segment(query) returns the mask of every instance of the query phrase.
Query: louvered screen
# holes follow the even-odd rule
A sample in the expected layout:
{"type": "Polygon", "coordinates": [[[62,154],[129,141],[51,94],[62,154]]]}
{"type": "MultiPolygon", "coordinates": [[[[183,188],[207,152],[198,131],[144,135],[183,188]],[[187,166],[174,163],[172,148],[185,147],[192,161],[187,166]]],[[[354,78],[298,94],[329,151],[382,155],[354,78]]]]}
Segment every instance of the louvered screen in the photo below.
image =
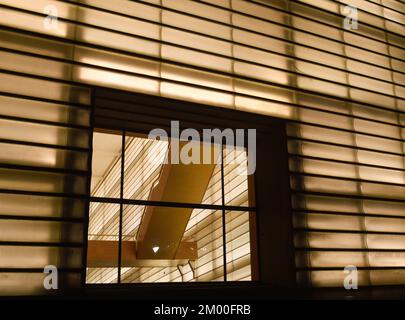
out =
{"type": "MultiPolygon", "coordinates": [[[[2,99],[14,99],[39,106],[31,117],[39,119],[49,103],[88,102],[86,92],[79,86],[87,84],[104,86],[204,103],[210,105],[281,117],[291,119],[288,131],[295,229],[298,283],[319,286],[341,285],[344,276],[343,267],[350,263],[360,268],[360,284],[390,284],[405,283],[404,221],[405,211],[404,115],[405,77],[403,38],[405,5],[400,0],[344,0],[299,1],[277,0],[272,1],[212,0],[190,1],[186,0],[116,1],[89,0],[77,1],[47,1],[1,0],[1,22],[4,27],[1,32],[0,69],[2,99]],[[358,9],[358,30],[348,30],[343,27],[347,3],[358,9]],[[50,4],[59,16],[56,28],[45,28],[44,19],[50,4]]],[[[22,140],[43,139],[35,142],[54,144],[55,129],[51,135],[31,135],[32,124],[18,122],[25,129],[16,131],[3,128],[15,128],[17,122],[8,115],[8,101],[2,102],[2,138],[22,140]],[[18,132],[19,137],[10,137],[11,132],[18,132]]],[[[71,130],[61,129],[66,135],[71,130]]]]}

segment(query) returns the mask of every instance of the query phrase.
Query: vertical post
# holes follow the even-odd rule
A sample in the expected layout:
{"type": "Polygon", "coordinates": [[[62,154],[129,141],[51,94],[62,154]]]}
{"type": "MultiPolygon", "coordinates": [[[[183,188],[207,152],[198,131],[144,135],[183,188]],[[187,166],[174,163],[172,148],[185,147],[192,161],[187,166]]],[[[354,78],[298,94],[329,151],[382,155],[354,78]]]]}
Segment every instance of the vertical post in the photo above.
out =
{"type": "Polygon", "coordinates": [[[222,213],[222,227],[223,249],[223,262],[224,278],[224,282],[228,281],[227,280],[227,268],[226,247],[226,224],[225,213],[226,215],[225,208],[225,200],[224,179],[224,144],[222,139],[221,144],[221,183],[222,213]]]}
{"type": "Polygon", "coordinates": [[[124,182],[124,177],[125,155],[125,147],[126,133],[125,129],[122,133],[121,157],[121,161],[120,188],[120,205],[119,220],[119,224],[118,255],[118,284],[122,283],[121,282],[121,270],[122,248],[122,233],[123,211],[123,204],[124,182]]]}

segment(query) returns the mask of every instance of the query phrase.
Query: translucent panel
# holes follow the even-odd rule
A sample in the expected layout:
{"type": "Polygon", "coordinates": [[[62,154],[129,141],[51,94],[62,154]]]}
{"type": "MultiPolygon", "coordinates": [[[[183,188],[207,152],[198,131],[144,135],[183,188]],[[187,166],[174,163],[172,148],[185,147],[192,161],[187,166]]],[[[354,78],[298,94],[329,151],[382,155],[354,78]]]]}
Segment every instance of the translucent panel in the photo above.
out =
{"type": "Polygon", "coordinates": [[[44,279],[47,274],[43,273],[8,273],[0,272],[0,291],[4,296],[11,295],[30,295],[45,294],[50,292],[45,290],[43,285],[44,279]]]}
{"type": "Polygon", "coordinates": [[[320,196],[309,195],[305,196],[293,196],[293,207],[297,209],[301,208],[303,209],[324,211],[341,212],[347,212],[360,213],[361,200],[347,198],[343,198],[324,196],[320,196]]]}
{"type": "Polygon", "coordinates": [[[330,111],[337,113],[344,114],[350,114],[350,109],[351,109],[349,104],[342,101],[336,99],[326,98],[322,96],[311,94],[296,92],[295,97],[296,101],[301,105],[308,106],[323,110],[330,111]]]}
{"type": "Polygon", "coordinates": [[[362,105],[354,104],[352,105],[353,115],[354,115],[371,119],[372,120],[378,120],[395,124],[398,124],[398,116],[395,112],[366,106],[362,105]]]}
{"type": "Polygon", "coordinates": [[[370,63],[375,65],[384,67],[389,68],[390,66],[389,58],[369,51],[367,51],[353,47],[349,46],[345,46],[345,52],[346,54],[349,58],[353,58],[361,61],[370,63]]]}
{"type": "Polygon", "coordinates": [[[8,48],[19,50],[24,52],[28,52],[40,54],[47,56],[52,56],[56,58],[64,58],[72,56],[73,49],[71,45],[62,42],[56,41],[52,41],[36,37],[29,36],[24,34],[20,34],[15,32],[4,31],[0,31],[1,36],[0,39],[0,43],[3,47],[8,48]]]}
{"type": "Polygon", "coordinates": [[[350,74],[349,77],[349,83],[354,86],[379,92],[390,95],[393,95],[393,87],[392,85],[385,82],[383,82],[367,78],[360,76],[350,74]]]}
{"type": "Polygon", "coordinates": [[[85,213],[85,200],[54,197],[5,194],[0,194],[0,215],[36,216],[59,217],[84,217],[85,213]]]}
{"type": "Polygon", "coordinates": [[[250,225],[254,223],[254,213],[230,211],[225,214],[226,245],[227,279],[229,281],[252,280],[252,258],[251,251],[256,250],[254,237],[250,233],[250,225]]]}
{"type": "MultiPolygon", "coordinates": [[[[307,159],[305,159],[300,162],[300,166],[304,169],[302,171],[306,173],[314,174],[318,174],[328,176],[342,177],[351,178],[357,178],[357,173],[356,166],[339,163],[334,162],[330,161],[322,161],[307,159]]],[[[293,161],[290,165],[290,170],[297,171],[298,168],[295,168],[293,161]]]]}
{"type": "Polygon", "coordinates": [[[4,96],[0,96],[0,114],[10,116],[32,119],[36,119],[56,122],[77,124],[84,125],[89,125],[89,110],[72,107],[65,105],[33,101],[34,100],[21,99],[4,96]]]}
{"type": "Polygon", "coordinates": [[[191,1],[162,0],[162,2],[164,7],[175,9],[181,11],[210,19],[227,23],[230,23],[230,16],[228,11],[220,9],[207,5],[191,1]]]}
{"type": "Polygon", "coordinates": [[[225,93],[207,89],[198,88],[190,86],[166,82],[161,82],[161,95],[166,97],[201,103],[204,103],[210,105],[225,107],[233,107],[233,95],[230,93],[225,93]]]}
{"type": "Polygon", "coordinates": [[[328,214],[322,214],[312,213],[304,214],[294,213],[294,226],[298,228],[321,229],[327,230],[356,231],[388,232],[405,233],[405,220],[385,217],[376,217],[348,215],[328,214]]]}
{"type": "Polygon", "coordinates": [[[359,175],[361,179],[370,180],[372,180],[384,182],[401,184],[405,184],[405,176],[404,172],[400,171],[391,170],[383,169],[368,167],[359,167],[359,175]]]}
{"type": "Polygon", "coordinates": [[[302,121],[312,123],[310,122],[315,122],[320,124],[334,127],[338,127],[342,129],[352,129],[352,119],[345,116],[341,116],[325,112],[317,111],[314,110],[301,108],[299,111],[299,119],[302,121]]]}
{"type": "MultiPolygon", "coordinates": [[[[335,28],[324,25],[319,23],[318,20],[316,22],[305,19],[299,17],[295,17],[293,16],[291,20],[292,20],[291,25],[296,28],[300,30],[307,31],[313,33],[315,33],[334,40],[340,41],[341,39],[341,31],[335,28]]],[[[333,17],[331,20],[333,21],[333,17]]]]}
{"type": "Polygon", "coordinates": [[[10,220],[0,220],[0,241],[11,241],[34,242],[82,242],[83,238],[83,232],[82,223],[64,223],[58,222],[36,221],[10,220]]]}
{"type": "Polygon", "coordinates": [[[130,2],[123,0],[108,1],[108,2],[101,0],[80,0],[79,2],[96,7],[97,8],[102,8],[132,16],[141,18],[157,22],[159,21],[159,9],[142,3],[130,2]]]}
{"type": "Polygon", "coordinates": [[[237,110],[260,114],[264,115],[275,116],[285,118],[289,118],[292,116],[293,110],[290,106],[284,104],[269,102],[262,100],[237,95],[235,98],[235,105],[237,110]]]}
{"type": "Polygon", "coordinates": [[[135,19],[117,15],[101,11],[78,7],[77,12],[77,20],[91,25],[104,27],[108,26],[109,29],[123,32],[136,35],[150,38],[155,39],[159,38],[159,25],[135,19]]]}
{"type": "Polygon", "coordinates": [[[339,85],[324,81],[310,78],[306,77],[299,76],[298,79],[298,87],[304,89],[313,91],[315,87],[315,91],[320,93],[337,96],[340,97],[347,97],[348,93],[347,92],[347,88],[342,85],[339,85]]]}
{"type": "Polygon", "coordinates": [[[80,47],[76,47],[75,52],[75,60],[81,62],[92,65],[130,72],[153,76],[159,76],[159,63],[155,61],[149,60],[111,52],[80,47]]]}
{"type": "Polygon", "coordinates": [[[267,37],[248,32],[236,29],[233,29],[233,37],[234,41],[252,46],[265,49],[271,50],[271,51],[280,53],[287,54],[294,48],[289,44],[282,41],[267,37]]]}
{"type": "Polygon", "coordinates": [[[267,34],[278,38],[282,38],[289,39],[289,30],[283,27],[273,23],[261,20],[254,19],[254,18],[243,15],[237,14],[233,14],[232,19],[233,25],[246,29],[250,30],[254,30],[260,33],[267,34]]]}
{"type": "Polygon", "coordinates": [[[370,266],[375,267],[402,267],[405,262],[405,253],[401,252],[353,252],[347,251],[343,252],[335,251],[315,251],[310,253],[300,252],[296,253],[296,262],[299,267],[304,267],[308,265],[304,261],[311,261],[311,267],[316,268],[325,268],[329,267],[340,268],[342,269],[349,265],[354,265],[357,267],[366,267],[370,266]]]}
{"type": "Polygon", "coordinates": [[[177,44],[210,52],[212,52],[224,55],[231,55],[231,44],[224,41],[221,41],[202,36],[165,27],[162,27],[162,40],[177,44]]]}
{"type": "Polygon", "coordinates": [[[254,62],[272,67],[280,68],[288,70],[292,67],[291,66],[292,60],[287,58],[284,56],[267,52],[260,50],[242,46],[236,45],[233,48],[233,56],[236,58],[254,62]]]}
{"type": "MultiPolygon", "coordinates": [[[[323,141],[331,143],[336,143],[348,145],[353,145],[353,135],[349,133],[341,131],[321,128],[313,126],[305,125],[299,125],[299,132],[302,138],[314,140],[323,141]]],[[[295,127],[289,124],[288,129],[288,133],[292,135],[294,132],[295,127]]]]}
{"type": "Polygon", "coordinates": [[[86,177],[69,175],[45,173],[29,171],[24,171],[0,169],[0,189],[4,189],[28,191],[66,193],[86,194],[86,177]]]}
{"type": "Polygon", "coordinates": [[[77,27],[77,40],[95,44],[103,46],[107,48],[111,48],[144,54],[152,56],[159,56],[159,44],[153,41],[143,39],[133,36],[120,34],[109,31],[101,30],[89,27],[77,27]]]}
{"type": "MultiPolygon", "coordinates": [[[[270,100],[274,100],[284,102],[288,102],[292,103],[293,101],[294,92],[286,89],[254,82],[247,81],[243,80],[235,79],[234,84],[235,90],[236,92],[248,95],[253,96],[264,98],[270,100]]],[[[286,104],[286,108],[293,110],[293,107],[288,107],[286,104]]]]}
{"type": "Polygon", "coordinates": [[[333,179],[314,177],[307,176],[301,177],[295,176],[291,178],[291,187],[296,190],[303,189],[314,192],[336,193],[350,195],[356,195],[359,191],[359,184],[353,181],[333,179]]]}
{"type": "Polygon", "coordinates": [[[296,260],[297,267],[308,267],[309,265],[313,268],[319,268],[334,267],[343,269],[349,265],[354,265],[357,267],[363,267],[367,265],[367,260],[363,252],[349,252],[327,251],[314,251],[312,252],[297,252],[295,262],[296,260]]]}
{"type": "Polygon", "coordinates": [[[58,2],[53,0],[38,0],[34,2],[28,2],[28,3],[23,0],[2,0],[1,3],[18,8],[23,8],[30,11],[41,13],[45,13],[44,8],[48,5],[53,6],[57,12],[59,17],[70,19],[74,19],[74,15],[73,11],[75,7],[71,4],[58,2]]]}
{"type": "Polygon", "coordinates": [[[283,23],[287,17],[285,14],[279,11],[269,8],[265,6],[247,2],[239,0],[232,0],[232,6],[233,10],[249,14],[263,19],[267,19],[271,16],[271,20],[276,22],[283,23]]]}
{"type": "Polygon", "coordinates": [[[315,48],[326,50],[329,52],[339,54],[344,54],[343,45],[332,40],[325,39],[323,38],[302,32],[298,31],[294,32],[294,38],[295,42],[315,48]]]}
{"type": "Polygon", "coordinates": [[[359,162],[364,163],[389,167],[401,169],[404,167],[403,160],[401,156],[392,155],[388,154],[358,150],[357,152],[358,160],[359,162]]]}
{"type": "MultiPolygon", "coordinates": [[[[67,23],[58,19],[58,24],[54,24],[54,27],[48,28],[44,28],[44,19],[42,16],[34,15],[29,13],[21,12],[6,8],[2,8],[2,23],[7,26],[17,28],[24,29],[30,31],[42,33],[64,38],[71,36],[72,32],[72,26],[67,23]]],[[[41,7],[41,13],[43,8],[41,7]]],[[[25,6],[25,2],[23,6],[25,6]]]]}
{"type": "Polygon", "coordinates": [[[335,55],[331,53],[323,52],[316,49],[309,48],[305,47],[302,47],[297,45],[294,49],[295,55],[296,57],[332,66],[344,69],[345,67],[345,63],[346,59],[343,58],[335,55]]]}
{"type": "MultiPolygon", "coordinates": [[[[347,62],[347,69],[350,71],[366,75],[377,78],[383,79],[387,81],[391,81],[391,75],[390,71],[382,68],[365,63],[348,59],[347,62]]],[[[361,84],[361,82],[360,81],[357,85],[361,84]]]]}
{"type": "Polygon", "coordinates": [[[100,69],[84,67],[79,68],[75,69],[75,74],[74,78],[80,81],[85,82],[96,85],[104,86],[117,89],[128,90],[147,93],[152,94],[157,94],[158,92],[159,84],[158,80],[148,78],[144,77],[125,74],[125,72],[100,70],[100,69]]]}
{"type": "Polygon", "coordinates": [[[0,163],[7,164],[13,164],[31,166],[72,169],[85,170],[87,169],[87,152],[79,152],[56,149],[20,145],[16,144],[0,143],[0,148],[3,152],[0,153],[0,163]]]}
{"type": "Polygon", "coordinates": [[[3,69],[13,71],[20,72],[37,75],[60,79],[67,79],[70,77],[70,73],[66,71],[72,66],[59,62],[50,60],[12,53],[0,51],[0,67],[3,69]]]}
{"type": "Polygon", "coordinates": [[[402,152],[402,143],[398,141],[381,138],[373,137],[360,134],[356,135],[357,146],[366,148],[373,149],[380,151],[391,152],[401,154],[402,152]]]}
{"type": "Polygon", "coordinates": [[[120,197],[121,166],[121,158],[122,136],[121,134],[94,132],[93,137],[92,171],[91,186],[91,196],[103,197],[118,198],[120,197]]]}
{"type": "Polygon", "coordinates": [[[328,0],[319,0],[315,3],[311,0],[300,0],[300,2],[306,3],[311,5],[315,5],[315,6],[328,11],[336,13],[339,13],[339,4],[328,0]]]}
{"type": "Polygon", "coordinates": [[[231,72],[231,60],[227,58],[220,57],[204,53],[194,51],[189,49],[179,48],[174,46],[166,45],[162,45],[161,52],[162,57],[169,60],[176,61],[189,64],[190,65],[196,65],[202,67],[209,68],[222,71],[231,72]]]}
{"type": "Polygon", "coordinates": [[[295,61],[295,67],[298,72],[307,75],[325,79],[325,80],[329,80],[345,84],[347,81],[347,76],[345,72],[344,72],[329,68],[301,61],[295,61]]]}
{"type": "Polygon", "coordinates": [[[163,10],[162,15],[162,20],[163,24],[174,26],[181,28],[199,33],[210,35],[221,38],[231,40],[231,28],[223,25],[210,22],[181,14],[163,10]]]}
{"type": "Polygon", "coordinates": [[[351,249],[359,249],[364,248],[365,237],[369,237],[370,235],[365,236],[365,235],[353,233],[342,233],[320,232],[309,232],[305,233],[296,233],[294,240],[295,246],[299,247],[322,248],[328,248],[351,249]]]}
{"type": "Polygon", "coordinates": [[[187,83],[191,83],[208,87],[231,91],[232,89],[232,78],[218,75],[214,73],[210,73],[201,71],[194,70],[190,68],[183,68],[172,65],[163,64],[161,67],[161,76],[165,79],[179,81],[187,83]]]}
{"type": "Polygon", "coordinates": [[[16,121],[6,120],[0,119],[0,138],[7,139],[43,143],[48,144],[61,145],[65,146],[66,145],[77,147],[88,147],[88,134],[87,130],[73,129],[56,126],[52,126],[16,121]]]}
{"type": "Polygon", "coordinates": [[[374,270],[370,271],[373,284],[374,285],[394,285],[405,284],[405,270],[399,269],[397,270],[389,270],[391,271],[387,272],[384,270],[374,270]]]}
{"type": "Polygon", "coordinates": [[[404,203],[396,202],[389,202],[387,199],[386,201],[364,200],[363,203],[365,213],[376,214],[396,215],[401,216],[405,216],[405,205],[404,203]]]}
{"type": "Polygon", "coordinates": [[[405,199],[405,187],[401,186],[387,185],[383,185],[375,183],[363,183],[362,186],[362,190],[365,195],[373,197],[390,198],[397,199],[401,199],[401,200],[405,199]]]}
{"type": "Polygon", "coordinates": [[[367,50],[376,52],[382,54],[387,54],[387,46],[383,43],[379,42],[360,36],[348,32],[344,32],[344,40],[345,42],[350,44],[354,44],[363,48],[367,50]]]}
{"type": "Polygon", "coordinates": [[[240,75],[258,79],[286,85],[290,83],[289,82],[291,75],[285,72],[269,68],[261,67],[256,65],[250,64],[245,63],[235,62],[234,67],[235,73],[240,75]]]}
{"type": "Polygon", "coordinates": [[[318,157],[328,159],[332,159],[346,161],[355,161],[355,150],[349,148],[333,146],[324,144],[319,144],[310,142],[298,141],[289,141],[289,152],[291,153],[311,156],[314,157],[318,157]]]}
{"type": "MultiPolygon", "coordinates": [[[[323,270],[307,272],[299,272],[297,276],[298,276],[298,282],[302,283],[304,278],[310,277],[311,281],[311,285],[315,287],[343,287],[344,281],[347,276],[343,269],[339,270],[323,270]]],[[[364,270],[358,270],[357,274],[358,278],[358,287],[370,285],[369,276],[370,271],[364,270]]]]}
{"type": "Polygon", "coordinates": [[[64,248],[50,247],[28,246],[0,246],[0,254],[3,258],[0,261],[0,268],[17,268],[23,266],[26,268],[43,268],[47,265],[54,265],[60,268],[81,268],[82,260],[82,248],[64,248]]]}
{"type": "Polygon", "coordinates": [[[90,104],[90,89],[76,86],[72,86],[54,82],[24,77],[8,74],[0,74],[0,91],[11,93],[43,98],[72,102],[76,102],[86,104],[90,104]]]}

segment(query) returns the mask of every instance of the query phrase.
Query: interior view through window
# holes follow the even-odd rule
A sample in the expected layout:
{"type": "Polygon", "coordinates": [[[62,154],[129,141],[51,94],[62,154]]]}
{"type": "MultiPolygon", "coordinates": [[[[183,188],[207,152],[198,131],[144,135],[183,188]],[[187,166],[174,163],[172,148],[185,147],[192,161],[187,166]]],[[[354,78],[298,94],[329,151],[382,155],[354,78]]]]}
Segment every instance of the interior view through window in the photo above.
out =
{"type": "MultiPolygon", "coordinates": [[[[256,264],[255,259],[256,243],[253,180],[253,175],[243,174],[247,164],[247,150],[243,147],[236,147],[225,144],[201,144],[201,152],[191,164],[173,161],[174,140],[152,139],[142,134],[118,131],[95,130],[93,137],[93,148],[90,213],[89,217],[86,284],[125,283],[178,282],[245,281],[256,280],[256,264]],[[197,159],[208,152],[212,161],[206,163],[197,159]]],[[[194,150],[185,150],[187,141],[177,141],[181,157],[183,151],[192,156],[194,150]]]]}

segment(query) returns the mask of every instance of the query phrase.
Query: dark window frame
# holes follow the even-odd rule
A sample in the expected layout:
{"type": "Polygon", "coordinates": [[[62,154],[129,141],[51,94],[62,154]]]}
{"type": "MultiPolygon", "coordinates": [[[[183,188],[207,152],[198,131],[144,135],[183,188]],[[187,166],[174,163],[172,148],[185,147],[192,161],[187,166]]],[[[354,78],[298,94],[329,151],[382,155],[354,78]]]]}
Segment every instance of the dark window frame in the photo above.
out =
{"type": "MultiPolygon", "coordinates": [[[[284,119],[252,114],[235,110],[231,110],[194,103],[136,93],[103,88],[94,88],[92,100],[93,109],[92,128],[116,131],[146,133],[155,128],[161,128],[170,133],[170,120],[180,120],[180,130],[187,128],[194,128],[200,131],[205,128],[257,129],[257,140],[256,171],[254,181],[250,180],[250,185],[255,191],[255,207],[238,207],[234,209],[246,211],[255,210],[256,215],[255,225],[251,225],[251,232],[256,232],[257,248],[256,252],[252,252],[257,262],[255,270],[252,265],[252,274],[258,281],[247,282],[264,285],[289,288],[295,286],[295,272],[289,178],[286,127],[286,123],[284,119]]],[[[170,286],[183,287],[199,287],[205,283],[170,283],[166,284],[140,283],[126,284],[122,283],[115,285],[129,287],[133,290],[137,288],[170,286]]],[[[121,197],[118,202],[121,206],[126,203],[133,204],[157,204],[152,201],[122,199],[123,185],[121,185],[121,197]]],[[[111,288],[115,286],[110,284],[85,284],[85,277],[86,267],[84,264],[84,276],[83,280],[86,290],[96,287],[111,288]]],[[[229,286],[245,287],[246,283],[225,281],[220,283],[229,286]]],[[[84,251],[84,263],[87,255],[87,237],[88,225],[86,231],[84,251]]],[[[164,205],[172,206],[176,205],[183,206],[188,204],[170,202],[164,205]]],[[[95,200],[88,189],[88,202],[95,200]]],[[[122,207],[119,219],[122,224],[122,207]]],[[[202,205],[207,208],[211,205],[202,205]]],[[[207,288],[213,287],[209,284],[207,288]]]]}

